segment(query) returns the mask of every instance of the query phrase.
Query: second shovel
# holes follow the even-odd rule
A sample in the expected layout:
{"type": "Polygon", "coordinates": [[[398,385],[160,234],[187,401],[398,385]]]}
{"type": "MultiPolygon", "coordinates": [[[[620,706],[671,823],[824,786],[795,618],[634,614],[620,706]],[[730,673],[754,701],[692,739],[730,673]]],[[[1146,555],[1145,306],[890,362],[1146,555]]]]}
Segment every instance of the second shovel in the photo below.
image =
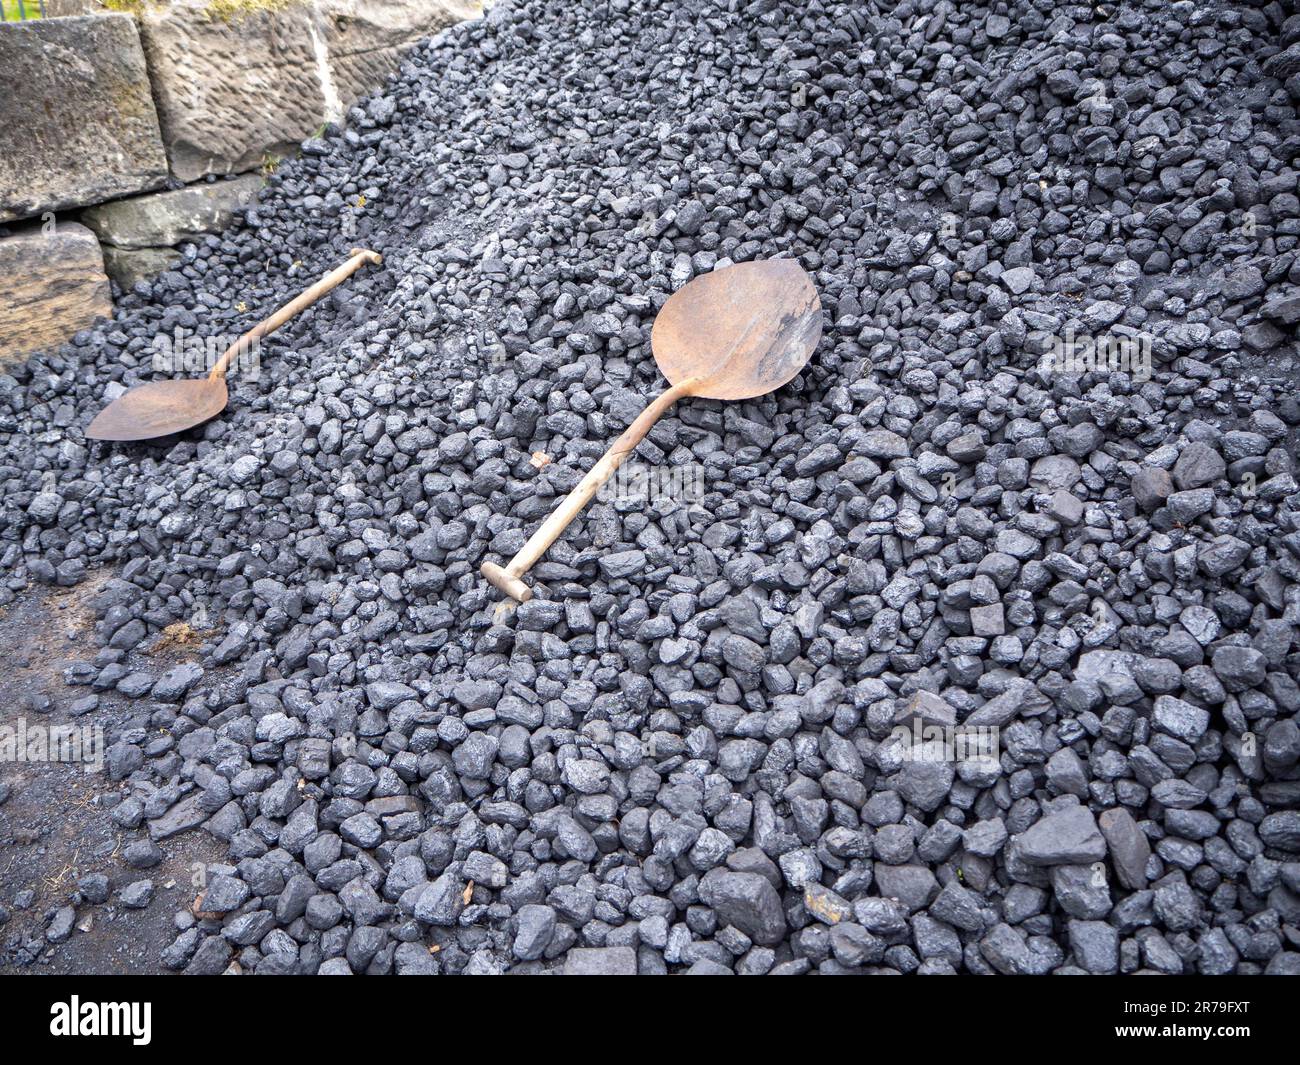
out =
{"type": "Polygon", "coordinates": [[[87,438],[106,441],[135,441],[155,439],[183,431],[206,422],[224,409],[228,402],[226,374],[230,364],[263,337],[273,332],[298,313],[312,305],[366,264],[380,265],[383,257],[370,250],[354,248],[349,259],[236,341],[217,362],[206,378],[157,381],[135,387],[123,393],[98,414],[85,431],[87,438]]]}
{"type": "Polygon", "coordinates": [[[496,588],[521,603],[533,596],[522,578],[637,446],[659,418],[678,400],[690,396],[724,400],[741,400],[764,395],[791,381],[808,361],[822,334],[821,304],[809,276],[794,260],[776,259],[735,264],[698,277],[670,297],[656,318],[651,337],[655,362],[671,386],[650,403],[591,470],[550,515],[506,566],[484,561],[480,571],[496,588]]]}

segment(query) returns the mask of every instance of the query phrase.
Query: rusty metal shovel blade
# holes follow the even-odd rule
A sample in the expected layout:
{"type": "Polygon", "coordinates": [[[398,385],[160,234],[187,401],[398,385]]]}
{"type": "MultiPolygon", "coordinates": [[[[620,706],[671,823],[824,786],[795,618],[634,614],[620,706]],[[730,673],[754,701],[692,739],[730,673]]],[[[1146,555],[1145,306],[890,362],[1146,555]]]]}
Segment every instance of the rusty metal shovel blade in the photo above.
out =
{"type": "Polygon", "coordinates": [[[152,439],[178,433],[209,420],[225,408],[228,401],[228,389],[223,375],[215,379],[211,378],[160,381],[133,388],[124,393],[98,414],[86,429],[86,435],[92,439],[120,442],[152,439]]]}
{"type": "Polygon", "coordinates": [[[821,305],[810,276],[793,260],[778,259],[749,262],[726,267],[692,280],[665,302],[652,327],[652,347],[657,366],[671,385],[645,409],[505,567],[485,561],[480,571],[494,586],[520,603],[531,598],[533,592],[521,579],[641,441],[661,415],[680,398],[691,396],[727,400],[754,398],[771,392],[792,380],[807,363],[822,336],[821,305]]]}
{"type": "Polygon", "coordinates": [[[700,276],[672,295],[657,315],[652,328],[652,349],[658,367],[670,384],[686,386],[686,395],[723,400],[738,400],[762,396],[791,381],[807,363],[822,335],[821,305],[810,277],[795,260],[775,259],[741,263],[700,276]]]}
{"type": "Polygon", "coordinates": [[[87,438],[106,441],[135,441],[155,439],[181,432],[206,422],[224,409],[229,401],[225,374],[234,358],[319,299],[367,263],[379,265],[383,257],[372,251],[354,248],[348,260],[240,338],[223,355],[206,378],[154,382],[127,390],[99,413],[85,431],[87,438]]]}

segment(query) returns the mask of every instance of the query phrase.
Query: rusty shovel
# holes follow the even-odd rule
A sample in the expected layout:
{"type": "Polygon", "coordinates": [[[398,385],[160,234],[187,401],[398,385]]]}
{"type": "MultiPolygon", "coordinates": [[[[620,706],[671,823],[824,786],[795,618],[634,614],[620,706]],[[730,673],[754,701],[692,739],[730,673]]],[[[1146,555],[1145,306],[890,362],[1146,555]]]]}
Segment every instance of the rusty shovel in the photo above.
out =
{"type": "Polygon", "coordinates": [[[354,248],[348,260],[241,337],[222,355],[206,378],[156,381],[130,389],[111,402],[87,427],[86,436],[92,439],[111,441],[136,441],[153,439],[177,433],[206,422],[224,409],[229,401],[225,375],[232,361],[263,337],[273,332],[301,311],[309,307],[367,263],[379,265],[383,257],[372,251],[354,248]]]}
{"type": "Polygon", "coordinates": [[[794,260],[778,259],[748,262],[725,267],[694,279],[667,300],[653,323],[651,342],[655,361],[670,386],[640,414],[505,567],[489,561],[482,563],[481,574],[499,590],[521,603],[533,596],[522,578],[644,438],[656,421],[679,399],[691,396],[723,400],[740,400],[762,396],[791,381],[806,364],[822,335],[821,304],[810,277],[794,260]]]}

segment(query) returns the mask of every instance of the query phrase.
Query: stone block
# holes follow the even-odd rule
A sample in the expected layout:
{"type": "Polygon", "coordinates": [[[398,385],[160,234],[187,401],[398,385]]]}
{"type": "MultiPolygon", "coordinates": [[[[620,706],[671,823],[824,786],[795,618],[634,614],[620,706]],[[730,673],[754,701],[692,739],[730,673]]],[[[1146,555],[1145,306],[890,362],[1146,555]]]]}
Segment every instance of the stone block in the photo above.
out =
{"type": "Polygon", "coordinates": [[[0,238],[0,369],[20,362],[34,352],[55,348],[98,319],[112,317],[110,290],[99,245],[93,233],[79,224],[62,222],[43,226],[32,225],[11,236],[0,238]]]}
{"type": "Polygon", "coordinates": [[[0,223],[158,188],[167,178],[167,165],[136,21],[126,13],[0,23],[0,65],[5,85],[19,87],[0,94],[0,223]]]}

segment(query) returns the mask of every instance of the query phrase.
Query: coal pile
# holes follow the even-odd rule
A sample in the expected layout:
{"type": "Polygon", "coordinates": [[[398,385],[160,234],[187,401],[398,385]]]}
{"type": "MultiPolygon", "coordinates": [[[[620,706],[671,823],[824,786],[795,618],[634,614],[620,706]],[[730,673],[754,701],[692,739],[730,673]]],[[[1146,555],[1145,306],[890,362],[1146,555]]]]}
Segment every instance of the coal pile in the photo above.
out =
{"type": "MultiPolygon", "coordinates": [[[[123,296],[117,320],[1,379],[4,600],[34,585],[72,586],[106,566],[114,573],[97,598],[100,656],[69,671],[69,700],[97,692],[123,842],[125,905],[150,905],[149,871],[179,831],[201,825],[230,848],[160,957],[184,972],[505,972],[1300,973],[1300,542],[1296,456],[1300,18],[1273,4],[569,2],[498,5],[414,51],[391,84],[277,170],[236,231],[189,249],[180,268],[123,296]],[[636,456],[645,467],[698,472],[699,492],[621,493],[594,503],[534,570],[537,597],[511,610],[477,573],[482,560],[505,561],[660,386],[648,344],[655,310],[688,279],[734,261],[797,257],[821,292],[827,331],[807,370],[776,395],[748,403],[685,402],[659,423],[636,456]],[[360,245],[386,256],[262,345],[258,377],[233,375],[231,410],[185,438],[148,446],[89,446],[80,430],[122,386],[151,379],[158,336],[235,336],[360,245]],[[136,656],[182,621],[209,634],[196,660],[154,677],[136,656]],[[986,758],[953,753],[969,741],[994,743],[986,758]]],[[[102,883],[73,908],[109,897],[102,883]]]]}

